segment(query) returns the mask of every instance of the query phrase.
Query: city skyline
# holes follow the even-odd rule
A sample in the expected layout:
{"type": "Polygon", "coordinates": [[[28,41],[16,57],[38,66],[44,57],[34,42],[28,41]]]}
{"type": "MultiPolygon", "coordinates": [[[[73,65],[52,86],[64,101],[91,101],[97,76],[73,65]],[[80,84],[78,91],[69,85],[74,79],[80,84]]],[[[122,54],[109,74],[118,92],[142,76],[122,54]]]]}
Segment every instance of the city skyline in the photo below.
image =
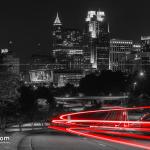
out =
{"type": "Polygon", "coordinates": [[[106,13],[107,19],[110,25],[110,30],[114,38],[124,39],[129,40],[140,40],[141,35],[148,35],[150,34],[149,30],[150,22],[148,18],[150,13],[148,7],[150,2],[147,0],[140,2],[135,1],[129,2],[129,0],[123,1],[118,0],[114,2],[112,0],[103,2],[104,0],[100,1],[96,0],[92,1],[77,1],[71,2],[67,0],[60,2],[56,0],[54,3],[49,2],[49,3],[44,2],[40,3],[36,2],[29,2],[31,3],[26,2],[20,3],[21,2],[0,3],[3,7],[0,11],[1,20],[2,22],[0,31],[1,35],[0,37],[1,43],[1,48],[6,47],[9,40],[13,41],[16,47],[15,49],[18,56],[26,60],[31,55],[31,51],[36,54],[38,47],[38,43],[41,43],[41,49],[42,53],[48,54],[51,49],[51,31],[54,20],[56,16],[57,12],[59,12],[60,18],[62,21],[64,26],[72,28],[78,28],[82,30],[84,26],[86,16],[88,10],[96,10],[100,9],[106,13]]]}

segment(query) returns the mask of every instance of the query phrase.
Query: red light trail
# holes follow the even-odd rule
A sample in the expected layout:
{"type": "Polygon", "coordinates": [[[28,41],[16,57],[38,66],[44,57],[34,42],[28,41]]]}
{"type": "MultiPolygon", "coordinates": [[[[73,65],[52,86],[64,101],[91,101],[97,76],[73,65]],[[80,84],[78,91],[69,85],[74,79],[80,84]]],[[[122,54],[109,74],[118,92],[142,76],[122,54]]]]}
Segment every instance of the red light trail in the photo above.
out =
{"type": "Polygon", "coordinates": [[[62,115],[57,118],[52,120],[52,125],[48,127],[50,128],[62,131],[71,133],[92,138],[109,141],[109,142],[113,142],[126,145],[140,148],[145,149],[150,149],[150,144],[145,145],[145,144],[135,141],[134,139],[150,140],[150,136],[148,135],[142,135],[141,132],[148,132],[150,135],[150,121],[129,121],[128,118],[128,111],[135,110],[137,110],[150,109],[150,106],[144,106],[146,107],[126,108],[120,107],[116,107],[112,109],[106,110],[100,110],[86,111],[74,113],[70,113],[62,115]]]}

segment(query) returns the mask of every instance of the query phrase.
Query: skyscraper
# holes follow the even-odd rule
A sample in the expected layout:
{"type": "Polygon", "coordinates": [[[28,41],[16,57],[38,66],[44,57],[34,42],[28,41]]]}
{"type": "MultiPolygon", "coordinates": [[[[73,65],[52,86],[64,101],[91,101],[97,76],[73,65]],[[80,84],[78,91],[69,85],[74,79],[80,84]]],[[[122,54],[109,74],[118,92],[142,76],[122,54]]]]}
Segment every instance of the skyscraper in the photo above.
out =
{"type": "Polygon", "coordinates": [[[59,18],[58,12],[55,20],[53,24],[53,29],[52,34],[53,44],[52,42],[53,46],[53,49],[59,48],[61,46],[62,42],[62,24],[59,18]]]}
{"type": "Polygon", "coordinates": [[[141,70],[141,46],[140,42],[134,42],[133,44],[132,51],[126,55],[127,60],[126,65],[127,67],[128,65],[128,69],[129,73],[133,73],[138,72],[141,70]]]}
{"type": "Polygon", "coordinates": [[[109,69],[114,70],[112,71],[116,71],[129,72],[129,70],[127,62],[127,58],[128,54],[131,54],[131,52],[133,49],[133,41],[131,40],[125,40],[111,39],[110,42],[110,56],[109,69]]]}
{"type": "Polygon", "coordinates": [[[0,71],[5,71],[3,70],[8,71],[10,73],[16,74],[19,75],[20,71],[20,59],[17,57],[16,56],[14,51],[11,50],[13,49],[9,49],[6,48],[2,49],[0,51],[0,60],[1,58],[0,62],[1,60],[0,65],[2,65],[4,69],[5,70],[0,69],[2,70],[0,71]]]}
{"type": "Polygon", "coordinates": [[[88,11],[88,13],[86,19],[86,28],[83,35],[84,37],[84,49],[85,59],[86,63],[90,63],[91,64],[93,69],[100,70],[108,69],[109,65],[109,26],[105,18],[105,14],[104,12],[99,10],[100,11],[88,11]]]}
{"type": "Polygon", "coordinates": [[[145,71],[147,75],[150,76],[150,36],[142,36],[141,39],[141,47],[142,45],[141,50],[141,69],[144,73],[145,71]]]}
{"type": "Polygon", "coordinates": [[[83,59],[82,39],[82,33],[81,31],[77,29],[63,28],[62,24],[59,18],[58,13],[57,14],[57,15],[53,25],[53,48],[52,52],[53,56],[55,59],[55,63],[59,64],[63,64],[65,65],[67,70],[80,70],[82,69],[83,59]]]}
{"type": "Polygon", "coordinates": [[[150,36],[142,36],[141,38],[142,52],[150,52],[150,36]]]}
{"type": "Polygon", "coordinates": [[[58,15],[57,13],[57,15],[53,25],[53,48],[52,52],[53,56],[55,59],[55,64],[57,65],[57,69],[54,65],[55,68],[53,68],[54,72],[54,81],[56,86],[60,86],[64,85],[68,83],[74,84],[75,86],[79,85],[79,79],[80,79],[84,76],[83,71],[83,65],[84,61],[82,45],[82,33],[80,30],[76,29],[65,28],[63,27],[58,15]]]}

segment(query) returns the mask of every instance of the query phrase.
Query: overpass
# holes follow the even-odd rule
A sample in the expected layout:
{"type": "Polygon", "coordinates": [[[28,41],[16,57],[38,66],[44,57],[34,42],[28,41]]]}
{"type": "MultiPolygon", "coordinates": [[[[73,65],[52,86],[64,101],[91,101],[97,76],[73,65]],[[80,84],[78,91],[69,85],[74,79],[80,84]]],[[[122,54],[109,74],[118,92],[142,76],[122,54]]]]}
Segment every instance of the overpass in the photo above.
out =
{"type": "Polygon", "coordinates": [[[98,100],[102,101],[111,100],[115,100],[113,101],[126,99],[129,97],[127,96],[86,96],[84,97],[55,97],[56,102],[57,101],[62,101],[60,100],[64,101],[77,100],[98,100]]]}

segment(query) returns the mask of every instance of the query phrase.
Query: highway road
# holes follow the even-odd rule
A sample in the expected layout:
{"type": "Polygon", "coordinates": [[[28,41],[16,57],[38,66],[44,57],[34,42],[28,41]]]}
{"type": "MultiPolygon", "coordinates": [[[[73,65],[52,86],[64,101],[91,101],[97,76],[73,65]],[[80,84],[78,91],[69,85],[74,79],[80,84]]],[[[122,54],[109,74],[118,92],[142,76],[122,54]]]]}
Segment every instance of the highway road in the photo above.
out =
{"type": "Polygon", "coordinates": [[[140,148],[132,147],[126,145],[122,145],[118,143],[113,143],[105,141],[88,138],[80,136],[78,136],[66,133],[53,130],[49,129],[44,129],[46,130],[41,130],[30,133],[26,136],[21,141],[18,146],[18,150],[140,150],[140,148]]]}
{"type": "MultiPolygon", "coordinates": [[[[52,124],[48,129],[31,132],[20,142],[18,146],[18,150],[136,150],[145,149],[150,150],[150,136],[143,134],[141,130],[146,128],[139,128],[140,132],[137,132],[137,128],[132,127],[128,126],[123,126],[127,124],[121,123],[121,121],[128,121],[128,114],[126,109],[121,107],[114,108],[107,110],[96,110],[83,112],[73,113],[62,115],[57,119],[53,119],[52,124]],[[115,123],[112,121],[118,121],[119,125],[115,123]],[[90,120],[92,116],[93,120],[90,120]],[[82,135],[84,136],[77,136],[82,135]]],[[[148,125],[146,129],[150,127],[148,125]]],[[[135,120],[134,123],[135,125],[135,120]]]]}

